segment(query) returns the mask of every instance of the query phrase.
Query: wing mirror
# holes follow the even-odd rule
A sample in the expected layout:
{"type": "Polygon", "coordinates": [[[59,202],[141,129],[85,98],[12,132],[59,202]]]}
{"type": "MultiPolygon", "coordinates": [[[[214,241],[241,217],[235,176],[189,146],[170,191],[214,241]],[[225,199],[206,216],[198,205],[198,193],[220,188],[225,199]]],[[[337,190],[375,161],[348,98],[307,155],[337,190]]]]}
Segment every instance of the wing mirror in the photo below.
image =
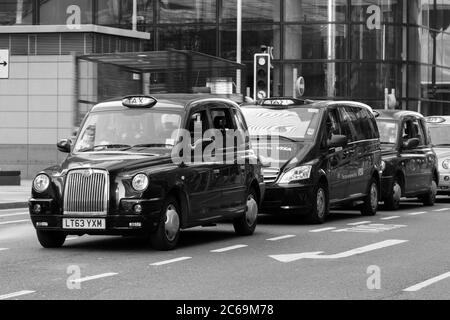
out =
{"type": "Polygon", "coordinates": [[[61,139],[57,144],[57,149],[61,152],[66,153],[70,153],[71,149],[71,144],[69,139],[61,139]]]}
{"type": "Polygon", "coordinates": [[[414,149],[418,147],[420,142],[418,138],[412,138],[403,143],[403,149],[408,149],[406,150],[414,149]]]}
{"type": "Polygon", "coordinates": [[[343,135],[332,135],[331,139],[329,140],[328,141],[328,147],[331,148],[346,147],[348,142],[348,140],[347,136],[343,135]]]}

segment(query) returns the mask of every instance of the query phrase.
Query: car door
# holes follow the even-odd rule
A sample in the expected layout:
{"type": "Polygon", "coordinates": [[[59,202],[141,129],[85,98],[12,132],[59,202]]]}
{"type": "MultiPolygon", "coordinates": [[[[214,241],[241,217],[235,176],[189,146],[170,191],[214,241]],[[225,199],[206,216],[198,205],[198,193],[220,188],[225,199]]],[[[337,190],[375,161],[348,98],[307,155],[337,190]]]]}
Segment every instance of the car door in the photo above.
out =
{"type": "Polygon", "coordinates": [[[219,210],[221,214],[232,215],[242,208],[242,200],[245,195],[244,180],[245,166],[241,167],[237,160],[237,151],[235,141],[235,137],[238,132],[231,107],[226,104],[215,104],[214,106],[210,106],[209,110],[212,122],[212,127],[215,131],[216,138],[216,142],[222,141],[221,145],[217,144],[217,150],[221,155],[221,159],[216,159],[213,170],[215,178],[216,187],[221,190],[222,197],[217,201],[220,206],[219,210]]]}
{"type": "Polygon", "coordinates": [[[432,180],[433,175],[434,161],[434,156],[432,148],[427,135],[425,124],[423,119],[416,117],[413,122],[415,137],[419,139],[419,145],[417,151],[420,156],[418,160],[420,175],[418,182],[418,189],[425,190],[429,188],[432,180]]]}
{"type": "Polygon", "coordinates": [[[401,162],[404,168],[405,172],[405,193],[413,194],[417,192],[422,188],[421,175],[421,164],[425,159],[423,152],[420,147],[421,142],[419,140],[419,146],[412,148],[407,148],[404,144],[411,139],[417,138],[418,134],[415,124],[417,124],[417,119],[412,116],[408,116],[403,119],[401,128],[400,145],[401,162]]]}
{"type": "MultiPolygon", "coordinates": [[[[348,181],[348,175],[350,160],[345,154],[347,148],[337,147],[339,148],[327,148],[328,150],[325,156],[326,168],[329,184],[330,203],[337,202],[347,197],[348,181]]],[[[340,124],[340,120],[337,108],[331,108],[327,110],[326,120],[325,139],[329,141],[333,135],[343,135],[340,124]]]]}
{"type": "MultiPolygon", "coordinates": [[[[213,170],[213,164],[202,159],[196,159],[194,155],[189,155],[191,161],[186,161],[182,173],[186,189],[188,193],[191,210],[189,219],[189,223],[202,221],[212,213],[216,208],[217,202],[221,197],[221,190],[218,190],[215,185],[213,170]]],[[[186,128],[189,132],[191,141],[187,142],[192,146],[199,143],[199,139],[203,139],[204,134],[211,126],[210,120],[206,108],[194,108],[189,114],[186,128]]]]}

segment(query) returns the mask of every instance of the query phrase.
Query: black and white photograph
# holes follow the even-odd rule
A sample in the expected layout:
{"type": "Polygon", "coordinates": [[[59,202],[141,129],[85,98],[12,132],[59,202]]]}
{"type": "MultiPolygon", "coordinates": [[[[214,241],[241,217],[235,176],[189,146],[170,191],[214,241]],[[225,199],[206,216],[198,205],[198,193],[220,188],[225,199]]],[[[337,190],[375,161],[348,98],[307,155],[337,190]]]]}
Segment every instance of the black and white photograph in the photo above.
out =
{"type": "Polygon", "coordinates": [[[164,315],[181,319],[223,318],[284,319],[287,311],[301,301],[426,301],[450,299],[450,0],[0,0],[0,305],[13,301],[141,301],[140,307],[157,308],[164,315]]]}

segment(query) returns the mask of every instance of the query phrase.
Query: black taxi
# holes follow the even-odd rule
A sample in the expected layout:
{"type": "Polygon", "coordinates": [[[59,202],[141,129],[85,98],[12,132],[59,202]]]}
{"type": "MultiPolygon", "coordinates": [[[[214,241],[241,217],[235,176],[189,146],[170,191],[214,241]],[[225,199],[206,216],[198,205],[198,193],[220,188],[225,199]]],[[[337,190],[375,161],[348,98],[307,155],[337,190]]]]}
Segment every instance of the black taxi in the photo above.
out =
{"type": "Polygon", "coordinates": [[[287,97],[265,99],[253,104],[242,105],[243,113],[247,120],[249,131],[253,146],[263,165],[263,174],[266,185],[266,193],[261,209],[263,213],[285,213],[306,214],[312,223],[323,223],[331,206],[357,206],[363,215],[373,215],[377,213],[380,186],[381,152],[377,127],[371,108],[363,103],[347,101],[318,101],[300,100],[287,97]]]}
{"type": "Polygon", "coordinates": [[[418,198],[422,201],[424,205],[431,206],[434,204],[436,196],[439,178],[437,160],[427,128],[424,116],[417,112],[405,110],[374,110],[375,115],[380,134],[380,140],[382,148],[383,171],[382,178],[382,194],[381,199],[387,209],[394,210],[399,208],[401,197],[418,198]]]}
{"type": "Polygon", "coordinates": [[[264,194],[264,184],[261,172],[261,165],[250,147],[246,124],[238,104],[230,100],[216,97],[194,97],[187,95],[170,97],[132,96],[96,104],[85,117],[74,142],[69,139],[58,142],[57,148],[68,155],[63,163],[45,169],[36,176],[32,185],[32,197],[28,203],[32,222],[37,231],[37,237],[43,247],[59,247],[63,245],[67,235],[136,235],[149,237],[154,247],[160,250],[170,250],[176,246],[181,229],[197,226],[208,226],[223,220],[232,221],[237,234],[250,236],[255,230],[260,203],[264,194]]]}

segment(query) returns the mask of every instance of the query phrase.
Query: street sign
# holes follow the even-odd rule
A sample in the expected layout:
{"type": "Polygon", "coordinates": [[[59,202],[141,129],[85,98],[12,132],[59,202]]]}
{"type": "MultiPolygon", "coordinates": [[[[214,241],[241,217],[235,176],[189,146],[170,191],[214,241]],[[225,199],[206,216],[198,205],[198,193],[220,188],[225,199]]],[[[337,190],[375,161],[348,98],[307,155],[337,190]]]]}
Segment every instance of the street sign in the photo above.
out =
{"type": "Polygon", "coordinates": [[[8,79],[9,77],[9,49],[0,49],[0,79],[8,79]]]}
{"type": "Polygon", "coordinates": [[[295,84],[297,91],[297,92],[300,97],[304,95],[305,91],[305,81],[303,77],[298,77],[295,84]]]}

